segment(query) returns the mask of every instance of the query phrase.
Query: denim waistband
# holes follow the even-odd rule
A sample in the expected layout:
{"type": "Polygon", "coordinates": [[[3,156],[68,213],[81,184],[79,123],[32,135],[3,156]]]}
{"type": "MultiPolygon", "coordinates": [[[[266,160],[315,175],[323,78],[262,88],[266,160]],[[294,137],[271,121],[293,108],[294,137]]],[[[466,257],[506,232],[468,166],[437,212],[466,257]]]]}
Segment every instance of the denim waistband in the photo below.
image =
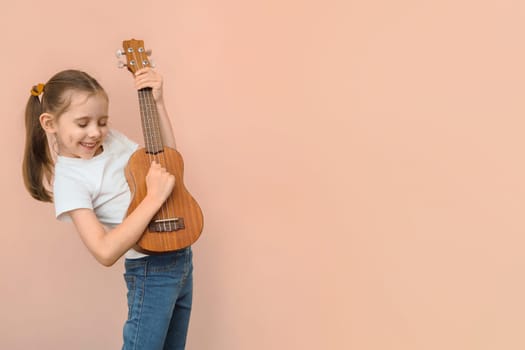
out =
{"type": "Polygon", "coordinates": [[[178,250],[161,254],[149,255],[145,257],[134,259],[125,258],[125,266],[126,270],[147,265],[161,265],[169,263],[175,259],[179,259],[185,256],[190,256],[192,252],[190,247],[185,248],[178,250]]]}

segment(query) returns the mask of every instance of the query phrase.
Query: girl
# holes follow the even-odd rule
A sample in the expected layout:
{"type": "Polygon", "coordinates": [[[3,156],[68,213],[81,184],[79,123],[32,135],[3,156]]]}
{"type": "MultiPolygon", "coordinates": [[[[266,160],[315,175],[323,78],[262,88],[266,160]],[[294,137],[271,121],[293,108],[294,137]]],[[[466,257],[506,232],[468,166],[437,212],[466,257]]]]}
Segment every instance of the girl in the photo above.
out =
{"type": "MultiPolygon", "coordinates": [[[[124,349],[151,350],[184,349],[192,302],[192,253],[190,247],[162,255],[146,255],[133,249],[149,222],[170,194],[174,186],[175,178],[153,160],[146,178],[147,194],[138,207],[124,219],[130,200],[130,192],[124,174],[124,168],[135,149],[139,146],[108,126],[108,96],[96,80],[84,72],[76,70],[66,70],[56,74],[45,84],[33,86],[26,109],[26,141],[23,165],[23,173],[26,188],[35,199],[46,202],[54,202],[57,219],[74,223],[82,241],[98,262],[106,266],[112,266],[121,256],[125,255],[125,279],[128,290],[128,318],[124,326],[124,349]]],[[[138,71],[135,76],[135,87],[139,89],[151,87],[158,111],[164,145],[174,148],[174,137],[162,94],[162,77],[152,69],[146,68],[138,71]]]]}

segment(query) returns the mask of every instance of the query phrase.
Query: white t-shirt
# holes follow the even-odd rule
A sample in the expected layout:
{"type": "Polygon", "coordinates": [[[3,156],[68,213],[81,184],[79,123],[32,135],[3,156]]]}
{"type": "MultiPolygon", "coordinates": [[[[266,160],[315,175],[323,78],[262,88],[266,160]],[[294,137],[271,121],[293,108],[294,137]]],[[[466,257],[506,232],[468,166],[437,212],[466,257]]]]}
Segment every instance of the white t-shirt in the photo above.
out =
{"type": "MultiPolygon", "coordinates": [[[[124,173],[124,169],[130,157],[139,146],[115,130],[110,130],[103,144],[103,152],[91,159],[83,159],[58,156],[55,166],[53,189],[55,211],[57,219],[63,221],[72,221],[68,212],[77,209],[84,208],[93,209],[100,222],[111,229],[122,222],[126,214],[131,199],[130,192],[124,173]]],[[[132,249],[125,253],[126,258],[138,258],[147,256],[132,249]]]]}

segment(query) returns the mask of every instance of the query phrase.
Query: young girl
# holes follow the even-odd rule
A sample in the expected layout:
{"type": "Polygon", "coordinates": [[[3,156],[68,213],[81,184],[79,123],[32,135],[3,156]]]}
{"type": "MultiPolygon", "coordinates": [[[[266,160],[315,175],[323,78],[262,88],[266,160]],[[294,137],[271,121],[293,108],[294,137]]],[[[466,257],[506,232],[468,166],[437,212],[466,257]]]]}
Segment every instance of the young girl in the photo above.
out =
{"type": "MultiPolygon", "coordinates": [[[[46,202],[54,202],[56,215],[59,220],[73,222],[84,244],[98,262],[106,266],[112,266],[121,256],[125,255],[125,279],[128,290],[128,318],[124,326],[124,349],[151,350],[184,349],[192,302],[192,253],[190,247],[162,255],[145,255],[133,249],[149,222],[170,194],[174,186],[175,178],[156,162],[152,161],[146,180],[147,194],[138,207],[124,219],[130,200],[130,192],[124,174],[124,168],[138,145],[108,126],[108,96],[96,80],[84,72],[76,70],[66,70],[56,74],[45,84],[33,86],[26,109],[26,142],[23,166],[23,173],[26,188],[35,199],[46,202]]],[[[135,88],[140,89],[150,86],[158,110],[164,145],[174,148],[174,137],[162,96],[162,77],[152,69],[146,68],[138,71],[135,76],[135,88]]]]}

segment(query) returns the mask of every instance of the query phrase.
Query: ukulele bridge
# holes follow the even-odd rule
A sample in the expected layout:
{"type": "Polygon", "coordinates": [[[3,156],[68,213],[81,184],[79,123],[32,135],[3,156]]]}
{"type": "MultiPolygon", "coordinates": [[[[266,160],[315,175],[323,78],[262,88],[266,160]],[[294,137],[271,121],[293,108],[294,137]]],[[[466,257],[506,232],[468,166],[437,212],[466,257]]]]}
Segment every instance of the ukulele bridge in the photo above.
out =
{"type": "Polygon", "coordinates": [[[177,218],[173,218],[156,220],[151,221],[149,225],[148,224],[148,229],[153,232],[171,232],[186,228],[185,227],[183,218],[177,218]]]}

